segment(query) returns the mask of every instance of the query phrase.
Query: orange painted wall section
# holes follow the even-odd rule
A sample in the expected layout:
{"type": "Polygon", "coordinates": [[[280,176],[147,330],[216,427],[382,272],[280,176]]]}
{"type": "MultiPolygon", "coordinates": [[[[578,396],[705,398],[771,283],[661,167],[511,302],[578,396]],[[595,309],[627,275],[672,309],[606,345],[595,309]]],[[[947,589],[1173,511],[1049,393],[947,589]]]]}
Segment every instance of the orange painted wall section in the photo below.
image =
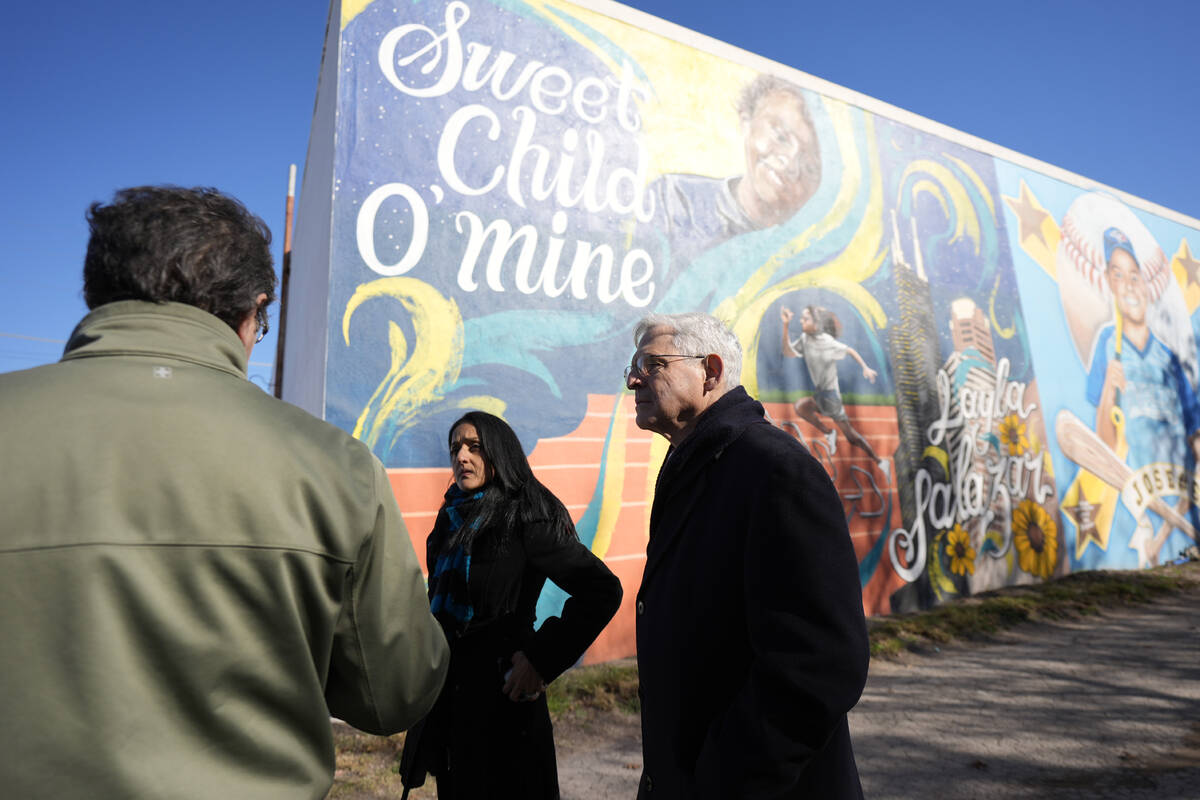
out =
{"type": "MultiPolygon", "coordinates": [[[[664,442],[635,425],[631,395],[590,395],[587,414],[577,428],[566,436],[541,440],[528,457],[537,477],[564,502],[576,523],[587,510],[595,492],[611,427],[621,426],[621,454],[608,460],[620,466],[618,473],[609,478],[619,482],[620,506],[606,542],[593,542],[593,550],[622,581],[624,596],[619,612],[584,656],[584,663],[596,663],[635,655],[635,604],[644,564],[653,486],[666,447],[664,442]]],[[[899,518],[898,501],[893,483],[881,490],[878,472],[868,457],[841,441],[832,455],[819,431],[796,417],[789,404],[764,404],[773,420],[795,422],[809,448],[831,474],[847,512],[856,555],[861,559],[899,518]]],[[[452,476],[448,467],[432,469],[390,469],[388,473],[417,554],[424,566],[426,540],[452,476]]],[[[885,453],[894,448],[898,439],[896,413],[891,407],[847,406],[853,424],[885,453]]],[[[891,570],[879,569],[863,590],[865,609],[887,611],[889,595],[904,583],[891,570]]]]}

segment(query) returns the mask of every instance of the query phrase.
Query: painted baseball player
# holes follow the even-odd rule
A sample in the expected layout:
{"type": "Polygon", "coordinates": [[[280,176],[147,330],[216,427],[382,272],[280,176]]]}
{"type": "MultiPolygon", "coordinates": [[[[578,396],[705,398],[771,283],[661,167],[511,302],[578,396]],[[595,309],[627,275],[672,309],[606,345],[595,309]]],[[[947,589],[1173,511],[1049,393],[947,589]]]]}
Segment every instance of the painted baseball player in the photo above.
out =
{"type": "MultiPolygon", "coordinates": [[[[1106,444],[1120,454],[1122,437],[1127,446],[1126,461],[1135,470],[1154,463],[1183,465],[1191,461],[1192,451],[1200,447],[1200,405],[1178,357],[1153,333],[1148,322],[1150,295],[1145,276],[1128,237],[1120,230],[1112,226],[1103,233],[1108,283],[1114,302],[1114,321],[1100,329],[1093,351],[1088,380],[1088,400],[1097,407],[1096,432],[1106,444]]],[[[1170,553],[1187,545],[1187,541],[1167,542],[1170,553]]]]}

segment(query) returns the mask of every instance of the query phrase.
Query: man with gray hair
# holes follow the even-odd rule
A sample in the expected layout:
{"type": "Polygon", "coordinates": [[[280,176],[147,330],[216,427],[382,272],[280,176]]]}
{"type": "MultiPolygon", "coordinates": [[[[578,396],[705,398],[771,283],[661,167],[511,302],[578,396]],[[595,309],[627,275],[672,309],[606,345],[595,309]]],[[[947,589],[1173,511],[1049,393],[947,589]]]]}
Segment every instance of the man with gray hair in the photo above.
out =
{"type": "Polygon", "coordinates": [[[826,472],[798,441],[765,420],[763,407],[739,385],[741,350],[737,339],[722,322],[706,314],[648,315],[635,328],[637,350],[625,374],[627,387],[635,393],[637,426],[663,435],[671,446],[656,483],[644,573],[636,604],[644,763],[638,798],[862,798],[846,718],[865,685],[869,653],[856,560],[839,499],[826,472]]]}

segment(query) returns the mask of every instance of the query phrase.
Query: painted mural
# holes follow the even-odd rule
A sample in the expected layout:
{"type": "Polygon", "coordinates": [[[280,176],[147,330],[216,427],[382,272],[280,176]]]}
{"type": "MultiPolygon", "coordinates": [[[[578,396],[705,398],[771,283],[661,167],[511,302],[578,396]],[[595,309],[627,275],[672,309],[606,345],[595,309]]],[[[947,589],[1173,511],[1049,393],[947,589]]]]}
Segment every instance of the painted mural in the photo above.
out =
{"type": "Polygon", "coordinates": [[[1058,481],[1067,569],[1136,568],[1166,563],[1197,542],[1194,474],[1200,430],[1200,409],[1197,405],[1196,307],[1200,304],[1200,264],[1191,253],[1200,236],[1196,230],[1136,211],[1106,193],[1083,192],[1040,175],[1001,166],[1002,188],[1012,231],[1021,294],[1037,322],[1032,333],[1041,344],[1035,353],[1036,371],[1058,376],[1044,394],[1052,415],[1056,446],[1052,450],[1058,481]]]}
{"type": "MultiPolygon", "coordinates": [[[[1000,586],[1037,581],[1078,569],[1145,566],[1173,559],[1197,541],[1193,478],[1200,419],[1195,309],[1200,303],[1200,232],[818,92],[785,68],[751,68],[622,21],[558,0],[421,0],[345,4],[341,10],[333,171],[324,416],[367,442],[386,464],[419,553],[450,479],[444,438],[451,422],[472,407],[500,414],[516,429],[540,478],[568,504],[582,539],[623,578],[628,606],[640,577],[654,480],[667,445],[636,427],[621,373],[633,352],[632,327],[648,312],[710,311],[730,323],[746,350],[743,382],[781,428],[804,442],[834,477],[854,540],[868,614],[925,607],[1000,586]]],[[[632,612],[627,606],[588,654],[592,661],[633,653],[632,612]]],[[[551,586],[538,611],[553,614],[564,598],[551,586]]]]}

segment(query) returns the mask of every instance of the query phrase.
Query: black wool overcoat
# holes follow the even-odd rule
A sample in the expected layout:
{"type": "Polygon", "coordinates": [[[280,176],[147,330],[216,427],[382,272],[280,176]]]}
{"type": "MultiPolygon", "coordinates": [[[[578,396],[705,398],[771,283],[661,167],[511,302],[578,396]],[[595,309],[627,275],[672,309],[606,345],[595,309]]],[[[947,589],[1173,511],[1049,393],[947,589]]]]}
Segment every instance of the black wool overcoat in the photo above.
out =
{"type": "MultiPolygon", "coordinates": [[[[559,795],[552,727],[544,693],[532,702],[514,702],[501,692],[513,652],[522,650],[547,684],[576,662],[616,612],[622,596],[621,582],[577,537],[556,535],[549,521],[539,521],[510,532],[503,547],[486,546],[498,530],[488,529],[477,538],[467,585],[475,615],[464,634],[452,638],[449,674],[433,711],[408,735],[400,769],[405,787],[422,786],[427,771],[437,775],[439,800],[487,800],[491,798],[520,798],[524,800],[555,800],[559,795]],[[548,578],[569,595],[559,616],[549,617],[534,631],[537,601],[548,578]]],[[[432,575],[437,555],[437,527],[427,543],[428,567],[432,575]]],[[[439,514],[438,525],[444,525],[445,509],[439,514]]]]}
{"type": "Polygon", "coordinates": [[[640,800],[659,798],[808,798],[826,800],[862,797],[846,716],[858,700],[866,680],[869,652],[857,564],[841,502],[826,472],[800,443],[765,420],[762,406],[737,387],[704,412],[687,440],[671,452],[660,471],[651,517],[646,566],[637,599],[637,644],[641,686],[644,769],[639,789],[640,800]]]}

